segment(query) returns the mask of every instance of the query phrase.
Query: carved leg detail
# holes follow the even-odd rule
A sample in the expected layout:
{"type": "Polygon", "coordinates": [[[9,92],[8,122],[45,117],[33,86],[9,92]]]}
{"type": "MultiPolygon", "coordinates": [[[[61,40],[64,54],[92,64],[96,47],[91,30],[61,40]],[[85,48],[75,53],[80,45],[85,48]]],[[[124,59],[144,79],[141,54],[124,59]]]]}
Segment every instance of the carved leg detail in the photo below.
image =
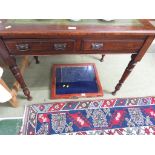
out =
{"type": "Polygon", "coordinates": [[[9,56],[12,58],[15,63],[16,63],[16,59],[14,55],[9,56]]]}
{"type": "Polygon", "coordinates": [[[38,58],[38,56],[34,56],[34,58],[36,62],[36,64],[39,64],[40,62],[38,58]]]}
{"type": "Polygon", "coordinates": [[[132,54],[131,59],[131,60],[128,65],[120,80],[119,79],[119,83],[116,85],[115,90],[116,91],[112,92],[112,95],[115,95],[118,90],[120,90],[120,89],[122,85],[129,75],[135,66],[137,62],[134,61],[134,60],[137,55],[138,54],[132,54]]]}
{"type": "Polygon", "coordinates": [[[24,94],[27,98],[28,100],[32,100],[32,97],[30,96],[30,92],[25,83],[22,75],[17,65],[16,64],[16,60],[14,56],[14,59],[12,55],[11,57],[7,49],[6,48],[6,47],[3,41],[0,39],[0,56],[3,60],[7,66],[9,66],[10,69],[17,81],[20,85],[23,90],[24,94]]]}
{"type": "Polygon", "coordinates": [[[32,100],[32,97],[30,96],[30,92],[25,83],[19,69],[16,64],[15,66],[11,66],[10,69],[13,74],[18,82],[20,83],[21,87],[23,90],[24,94],[27,98],[27,100],[32,100]]]}
{"type": "Polygon", "coordinates": [[[100,62],[103,62],[103,60],[105,56],[103,53],[102,56],[100,60],[100,62]]]}

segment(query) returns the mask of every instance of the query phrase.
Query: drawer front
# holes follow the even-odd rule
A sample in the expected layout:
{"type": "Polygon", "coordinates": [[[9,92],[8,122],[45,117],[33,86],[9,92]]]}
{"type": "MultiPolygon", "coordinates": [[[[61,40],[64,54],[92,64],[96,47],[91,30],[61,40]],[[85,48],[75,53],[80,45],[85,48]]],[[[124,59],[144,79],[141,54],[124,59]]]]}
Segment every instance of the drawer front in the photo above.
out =
{"type": "Polygon", "coordinates": [[[62,52],[62,53],[66,51],[70,51],[70,52],[74,51],[75,44],[75,40],[69,39],[44,39],[46,40],[38,39],[13,39],[11,40],[5,40],[5,43],[7,47],[11,54],[12,53],[20,53],[38,52],[43,52],[50,51],[56,53],[62,52]]]}
{"type": "Polygon", "coordinates": [[[133,52],[140,49],[142,46],[144,42],[144,40],[143,39],[129,40],[126,39],[122,40],[84,40],[83,42],[82,49],[86,52],[95,51],[93,52],[98,51],[99,53],[99,51],[103,52],[101,51],[120,51],[133,52]]]}

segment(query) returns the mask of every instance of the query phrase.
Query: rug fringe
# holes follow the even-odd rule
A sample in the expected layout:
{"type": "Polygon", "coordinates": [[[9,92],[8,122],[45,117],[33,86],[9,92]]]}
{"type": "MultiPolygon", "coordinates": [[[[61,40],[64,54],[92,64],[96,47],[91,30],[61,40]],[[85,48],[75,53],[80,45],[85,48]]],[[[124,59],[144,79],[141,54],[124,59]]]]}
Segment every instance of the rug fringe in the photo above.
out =
{"type": "Polygon", "coordinates": [[[22,125],[19,133],[20,135],[24,135],[26,131],[25,132],[24,128],[26,125],[26,120],[23,118],[27,118],[26,117],[28,110],[27,106],[28,107],[29,106],[25,105],[23,117],[22,121],[22,125]]]}
{"type": "Polygon", "coordinates": [[[5,118],[0,118],[0,121],[6,120],[19,119],[23,119],[23,117],[3,117],[5,118]]]}

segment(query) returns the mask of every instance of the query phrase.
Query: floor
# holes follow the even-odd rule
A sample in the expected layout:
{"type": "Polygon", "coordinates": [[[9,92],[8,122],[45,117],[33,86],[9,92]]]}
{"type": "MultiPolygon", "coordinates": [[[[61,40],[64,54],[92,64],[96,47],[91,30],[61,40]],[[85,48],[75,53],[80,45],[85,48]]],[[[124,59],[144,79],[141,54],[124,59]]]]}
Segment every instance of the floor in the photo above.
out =
{"type": "MultiPolygon", "coordinates": [[[[155,96],[155,72],[154,68],[155,64],[155,46],[151,46],[141,62],[139,62],[131,74],[123,85],[120,91],[114,97],[111,93],[114,89],[127,65],[130,60],[130,54],[124,55],[106,55],[104,61],[102,64],[99,60],[102,55],[58,55],[50,57],[40,57],[40,64],[35,64],[34,58],[30,57],[31,66],[26,70],[24,77],[27,84],[30,89],[33,99],[31,102],[26,100],[21,90],[20,90],[18,94],[18,98],[21,105],[17,108],[13,108],[7,103],[0,104],[0,118],[17,117],[22,117],[23,115],[25,105],[37,103],[37,104],[42,103],[53,102],[57,101],[58,102],[65,99],[59,100],[50,100],[50,96],[51,74],[52,64],[79,63],[95,63],[98,71],[100,80],[103,88],[104,93],[104,97],[100,97],[97,99],[104,98],[109,98],[132,97],[155,96]]],[[[4,73],[3,78],[10,87],[14,79],[14,78],[8,69],[5,69],[4,73]]],[[[88,100],[88,98],[82,98],[84,99],[73,99],[75,100],[88,100]]],[[[19,63],[20,59],[19,57],[18,61],[19,63]]],[[[89,98],[92,99],[94,98],[89,98]]]]}
{"type": "Polygon", "coordinates": [[[2,119],[4,120],[0,120],[0,135],[16,135],[20,134],[20,130],[22,125],[22,119],[2,119]]]}

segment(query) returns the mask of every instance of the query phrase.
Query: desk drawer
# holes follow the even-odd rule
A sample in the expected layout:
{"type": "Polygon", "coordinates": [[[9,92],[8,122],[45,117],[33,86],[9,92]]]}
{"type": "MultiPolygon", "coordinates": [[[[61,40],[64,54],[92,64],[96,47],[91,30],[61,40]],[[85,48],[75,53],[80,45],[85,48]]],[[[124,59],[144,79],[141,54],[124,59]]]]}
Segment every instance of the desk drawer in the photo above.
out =
{"type": "Polygon", "coordinates": [[[123,40],[85,40],[83,41],[83,45],[82,47],[85,52],[96,51],[124,51],[128,52],[132,51],[133,52],[140,49],[142,46],[144,42],[144,40],[142,39],[131,40],[125,39],[123,40]]]}
{"type": "Polygon", "coordinates": [[[37,39],[12,39],[10,40],[5,40],[5,43],[7,47],[11,54],[12,53],[16,53],[33,52],[43,52],[50,51],[56,53],[67,51],[74,51],[75,44],[75,40],[69,39],[37,39]]]}

